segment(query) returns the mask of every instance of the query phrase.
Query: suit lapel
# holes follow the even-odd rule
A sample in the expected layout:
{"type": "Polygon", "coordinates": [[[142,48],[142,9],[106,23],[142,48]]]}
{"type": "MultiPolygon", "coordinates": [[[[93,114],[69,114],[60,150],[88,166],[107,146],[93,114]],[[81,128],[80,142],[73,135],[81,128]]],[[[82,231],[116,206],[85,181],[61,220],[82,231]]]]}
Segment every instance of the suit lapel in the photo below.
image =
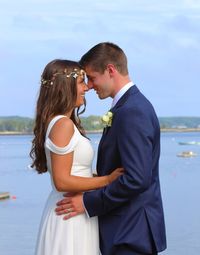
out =
{"type": "Polygon", "coordinates": [[[134,86],[133,86],[126,91],[125,93],[119,100],[116,104],[111,110],[113,113],[114,114],[117,109],[118,108],[124,104],[129,96],[133,94],[137,94],[139,91],[139,90],[135,84],[134,86]]]}
{"type": "Polygon", "coordinates": [[[104,128],[103,131],[102,137],[101,137],[98,148],[97,161],[97,173],[100,174],[98,170],[99,170],[99,166],[98,168],[100,160],[101,155],[100,157],[101,153],[101,145],[102,145],[104,140],[106,136],[107,131],[105,130],[108,128],[104,128]]]}
{"type": "MultiPolygon", "coordinates": [[[[134,86],[133,86],[125,92],[125,93],[119,100],[114,107],[109,110],[110,111],[114,114],[112,115],[114,115],[118,108],[122,106],[127,100],[127,99],[131,94],[135,94],[139,92],[139,90],[135,84],[134,86]]],[[[111,127],[105,127],[103,131],[103,132],[98,148],[97,166],[97,170],[98,170],[98,166],[100,161],[102,150],[101,152],[101,147],[103,143],[106,138],[108,131],[111,127]]]]}

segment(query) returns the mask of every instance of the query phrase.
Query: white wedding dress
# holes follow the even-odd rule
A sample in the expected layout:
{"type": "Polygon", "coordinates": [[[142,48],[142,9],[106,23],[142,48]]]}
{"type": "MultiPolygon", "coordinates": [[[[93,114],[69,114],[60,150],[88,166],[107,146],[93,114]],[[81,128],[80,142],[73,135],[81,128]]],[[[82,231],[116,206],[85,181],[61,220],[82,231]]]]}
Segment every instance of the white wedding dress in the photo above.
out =
{"type": "MultiPolygon", "coordinates": [[[[51,177],[52,189],[46,203],[40,225],[35,255],[100,255],[99,246],[98,221],[97,217],[88,218],[86,214],[79,215],[64,221],[62,216],[57,216],[55,213],[56,203],[63,198],[63,192],[58,192],[55,187],[52,177],[51,177]]],[[[62,155],[74,151],[73,166],[72,164],[71,174],[73,175],[85,177],[92,177],[92,172],[91,168],[94,152],[89,140],[80,134],[80,133],[74,125],[74,133],[68,145],[62,148],[55,145],[48,137],[51,129],[57,120],[64,117],[62,114],[52,119],[47,130],[45,144],[45,150],[48,170],[51,176],[51,164],[50,151],[62,155]]]]}

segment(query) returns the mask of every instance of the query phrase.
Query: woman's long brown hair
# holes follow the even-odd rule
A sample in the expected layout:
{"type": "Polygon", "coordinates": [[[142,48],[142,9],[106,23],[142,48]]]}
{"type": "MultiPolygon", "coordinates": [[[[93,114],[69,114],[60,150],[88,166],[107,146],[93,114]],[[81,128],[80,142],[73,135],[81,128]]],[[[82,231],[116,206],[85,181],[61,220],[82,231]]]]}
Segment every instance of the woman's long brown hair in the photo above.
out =
{"type": "Polygon", "coordinates": [[[75,109],[75,105],[77,96],[77,92],[76,79],[71,74],[68,78],[66,74],[72,73],[76,68],[79,72],[81,68],[78,62],[66,60],[61,60],[57,59],[59,60],[54,60],[47,64],[42,74],[41,81],[41,85],[37,102],[36,109],[35,125],[33,130],[34,136],[32,142],[32,146],[31,150],[30,155],[33,161],[31,167],[36,169],[37,172],[41,174],[42,173],[47,172],[47,165],[44,145],[45,141],[45,137],[47,129],[49,123],[52,118],[58,115],[63,115],[72,110],[71,119],[82,134],[85,135],[84,129],[82,128],[80,119],[79,115],[85,111],[85,104],[83,109],[79,114],[79,108],[75,109]]]}

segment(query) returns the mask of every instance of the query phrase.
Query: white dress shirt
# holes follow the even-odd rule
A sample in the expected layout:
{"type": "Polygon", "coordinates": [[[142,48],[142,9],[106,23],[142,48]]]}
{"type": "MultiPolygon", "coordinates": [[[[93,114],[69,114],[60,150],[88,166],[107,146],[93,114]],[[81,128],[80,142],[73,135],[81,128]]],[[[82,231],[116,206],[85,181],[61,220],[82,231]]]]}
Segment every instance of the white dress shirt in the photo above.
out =
{"type": "Polygon", "coordinates": [[[128,83],[120,89],[114,97],[112,103],[112,108],[114,107],[119,100],[125,93],[130,87],[134,85],[132,81],[128,83]]]}

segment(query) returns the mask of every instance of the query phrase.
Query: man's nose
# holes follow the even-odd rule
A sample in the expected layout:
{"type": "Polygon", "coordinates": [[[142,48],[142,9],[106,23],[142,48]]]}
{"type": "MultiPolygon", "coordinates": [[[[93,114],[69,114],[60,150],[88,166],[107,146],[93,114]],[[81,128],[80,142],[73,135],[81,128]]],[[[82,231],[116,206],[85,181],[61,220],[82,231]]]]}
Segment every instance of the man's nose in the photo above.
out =
{"type": "Polygon", "coordinates": [[[88,88],[88,89],[92,89],[93,87],[93,83],[90,81],[89,80],[87,84],[88,88]]]}

